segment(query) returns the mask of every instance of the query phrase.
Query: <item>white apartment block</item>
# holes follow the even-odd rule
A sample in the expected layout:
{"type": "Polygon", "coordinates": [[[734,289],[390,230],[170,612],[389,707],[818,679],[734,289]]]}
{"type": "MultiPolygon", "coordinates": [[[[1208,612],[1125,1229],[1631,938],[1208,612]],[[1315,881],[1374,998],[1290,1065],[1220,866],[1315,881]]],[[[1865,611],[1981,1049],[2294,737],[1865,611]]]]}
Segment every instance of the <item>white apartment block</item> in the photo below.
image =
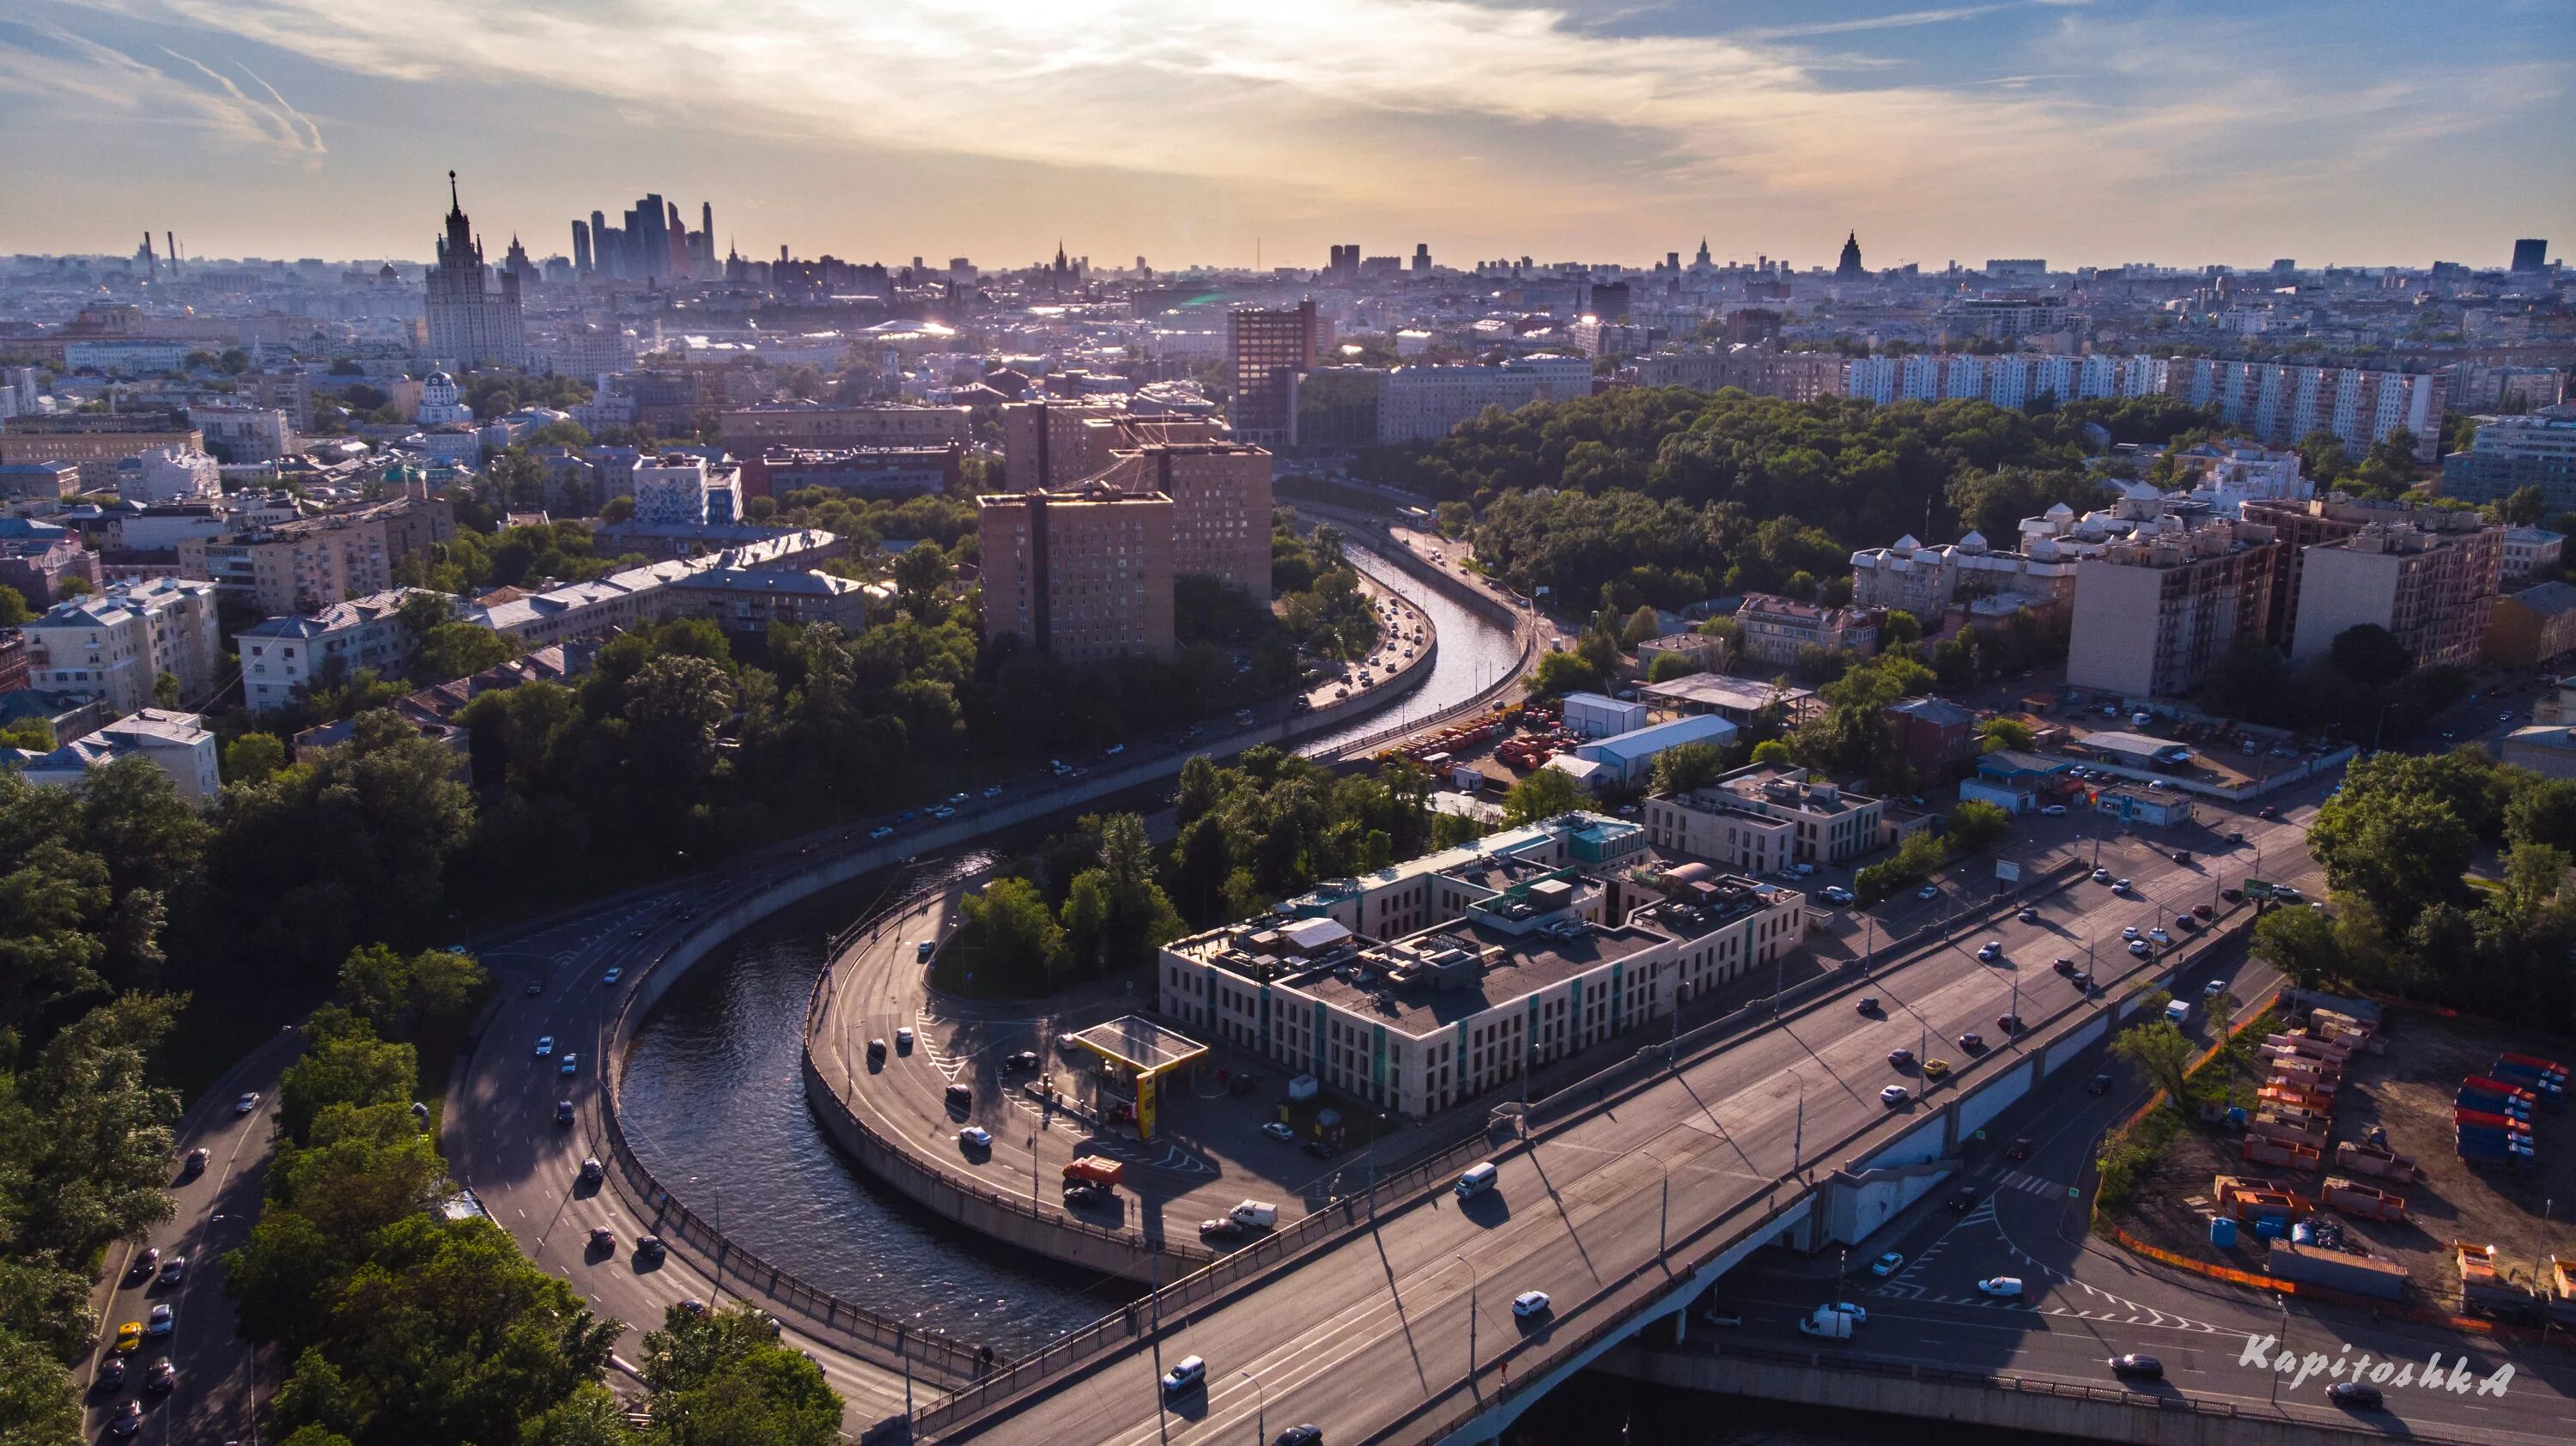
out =
{"type": "Polygon", "coordinates": [[[1591,394],[1593,364],[1586,358],[1540,354],[1492,365],[1399,366],[1386,374],[1379,396],[1378,442],[1388,444],[1439,440],[1492,405],[1510,411],[1537,401],[1567,399],[1591,394]]]}
{"type": "Polygon", "coordinates": [[[146,505],[191,501],[217,501],[221,500],[220,465],[212,454],[188,448],[163,446],[144,452],[133,469],[119,467],[116,484],[121,500],[146,505]]]}
{"type": "Polygon", "coordinates": [[[1901,400],[1979,399],[2006,408],[2021,408],[2045,395],[2067,400],[2145,396],[2166,389],[2166,362],[2145,356],[2011,354],[1996,356],[1918,354],[1904,357],[1870,357],[1851,360],[1845,374],[1844,394],[1886,404],[1901,400]]]}
{"type": "Polygon", "coordinates": [[[2500,585],[2518,584],[2538,571],[2557,567],[2561,559],[2565,538],[2563,534],[2536,527],[2519,526],[2506,529],[2502,538],[2500,585]]]}
{"type": "Polygon", "coordinates": [[[2448,377],[2346,368],[2322,368],[2196,358],[2166,362],[2164,392],[2194,405],[2216,407],[2226,424],[2244,428],[2265,442],[2291,446],[2316,429],[2330,431],[2358,454],[2401,428],[2413,433],[2418,459],[2430,463],[2439,457],[2440,423],[2446,403],[2448,377]]]}
{"type": "Polygon", "coordinates": [[[407,661],[413,640],[397,618],[402,602],[415,589],[391,589],[325,607],[309,615],[273,617],[234,635],[242,670],[246,705],[253,714],[286,709],[301,694],[317,686],[335,686],[364,667],[391,673],[407,661]]]}
{"type": "Polygon", "coordinates": [[[1885,825],[1884,800],[1843,790],[1831,782],[1812,779],[1806,768],[1759,765],[1734,771],[1686,794],[1656,794],[1645,801],[1644,820],[1648,839],[1654,848],[1706,860],[1754,874],[1773,873],[1799,862],[1843,862],[1880,846],[1885,825]]]}
{"type": "Polygon", "coordinates": [[[715,518],[711,517],[709,467],[703,459],[679,454],[669,454],[637,464],[633,477],[634,521],[656,525],[704,526],[715,518]]]}
{"type": "Polygon", "coordinates": [[[120,757],[140,756],[167,775],[179,796],[199,806],[213,801],[220,791],[216,739],[197,714],[145,707],[49,753],[20,752],[19,774],[30,783],[45,786],[74,787],[92,770],[120,757]]]}
{"type": "Polygon", "coordinates": [[[460,619],[513,635],[530,650],[668,617],[678,605],[663,593],[670,583],[720,569],[753,571],[789,565],[792,560],[825,551],[834,541],[834,535],[814,529],[785,534],[702,557],[665,561],[491,605],[466,609],[460,619]]]}
{"type": "Polygon", "coordinates": [[[162,578],[113,583],[97,594],[64,602],[23,626],[32,688],[103,699],[122,716],[154,703],[157,678],[166,671],[178,679],[182,699],[201,699],[213,691],[219,647],[213,582],[162,578]]]}
{"type": "Polygon", "coordinates": [[[1508,1085],[1528,1071],[1647,1026],[1685,1000],[1799,944],[1804,896],[1798,891],[1731,877],[1661,889],[1630,879],[1624,866],[1590,868],[1639,854],[1643,841],[1633,824],[1577,813],[1412,862],[1362,880],[1341,880],[1265,916],[1164,945],[1158,967],[1159,1009],[1183,1027],[1261,1055],[1372,1106],[1419,1119],[1508,1085]],[[1354,916],[1386,922],[1365,933],[1346,921],[1354,916]]]}

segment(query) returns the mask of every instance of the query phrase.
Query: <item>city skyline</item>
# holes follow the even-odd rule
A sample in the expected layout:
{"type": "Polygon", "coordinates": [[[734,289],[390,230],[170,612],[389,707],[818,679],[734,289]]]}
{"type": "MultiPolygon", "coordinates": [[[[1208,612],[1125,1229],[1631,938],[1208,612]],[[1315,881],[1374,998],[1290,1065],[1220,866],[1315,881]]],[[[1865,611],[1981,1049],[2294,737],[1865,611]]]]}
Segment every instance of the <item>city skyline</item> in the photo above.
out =
{"type": "Polygon", "coordinates": [[[2562,0],[2446,7],[2171,3],[1788,4],[1624,8],[1325,0],[1287,12],[1243,5],[1134,3],[1089,12],[762,0],[726,11],[721,28],[649,4],[603,3],[531,17],[491,0],[435,0],[383,14],[292,0],[48,0],[0,23],[0,117],[25,136],[79,129],[83,145],[24,152],[0,251],[124,253],[143,229],[178,231],[190,254],[426,258],[421,214],[452,165],[477,192],[476,227],[496,254],[516,234],[542,256],[570,251],[569,222],[614,195],[710,197],[729,219],[718,246],[883,260],[964,255],[989,268],[1025,265],[1067,242],[1102,265],[1318,266],[1336,241],[1399,255],[1423,241],[1447,265],[1502,255],[1642,263],[1707,238],[1720,261],[1764,254],[1825,267],[1855,229],[1873,267],[2040,254],[2059,267],[2135,262],[2502,266],[2516,237],[2563,237],[2576,222],[2576,186],[2563,163],[2576,49],[2562,0]],[[2412,175],[2438,204],[2390,204],[2412,175]]]}

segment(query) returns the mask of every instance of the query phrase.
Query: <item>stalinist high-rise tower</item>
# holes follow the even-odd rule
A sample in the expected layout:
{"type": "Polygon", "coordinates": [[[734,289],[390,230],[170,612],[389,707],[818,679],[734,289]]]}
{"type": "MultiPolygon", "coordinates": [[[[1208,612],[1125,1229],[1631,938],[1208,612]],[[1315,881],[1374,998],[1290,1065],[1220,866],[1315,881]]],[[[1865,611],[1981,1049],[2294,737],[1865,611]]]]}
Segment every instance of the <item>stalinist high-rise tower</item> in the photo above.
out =
{"type": "Polygon", "coordinates": [[[484,367],[526,368],[527,352],[518,277],[505,270],[495,291],[487,276],[481,249],[456,198],[456,176],[451,170],[451,209],[445,219],[445,236],[436,243],[437,263],[427,276],[425,306],[429,353],[435,361],[462,369],[484,367]]]}

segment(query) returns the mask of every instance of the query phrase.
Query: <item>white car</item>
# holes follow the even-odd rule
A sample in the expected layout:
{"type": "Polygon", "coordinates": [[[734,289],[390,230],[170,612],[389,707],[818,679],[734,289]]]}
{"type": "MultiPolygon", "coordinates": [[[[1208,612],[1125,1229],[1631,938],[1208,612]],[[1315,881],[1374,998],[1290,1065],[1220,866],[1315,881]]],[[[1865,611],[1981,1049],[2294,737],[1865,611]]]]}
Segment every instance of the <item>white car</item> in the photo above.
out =
{"type": "Polygon", "coordinates": [[[991,1147],[993,1138],[988,1130],[979,1126],[967,1126],[959,1131],[958,1138],[962,1146],[976,1150],[987,1150],[991,1147]]]}
{"type": "Polygon", "coordinates": [[[1911,1091],[1904,1085],[1889,1085],[1880,1092],[1880,1098],[1883,1105],[1889,1107],[1902,1106],[1912,1100],[1911,1091]]]}
{"type": "Polygon", "coordinates": [[[1853,902],[1855,897],[1851,891],[1838,885],[1829,885],[1820,891],[1820,896],[1828,903],[1838,905],[1847,905],[1853,902]]]}
{"type": "Polygon", "coordinates": [[[895,830],[889,825],[881,825],[871,829],[868,836],[873,841],[881,841],[891,836],[895,830]]]}
{"type": "Polygon", "coordinates": [[[2149,931],[2147,937],[2156,944],[2161,945],[2171,944],[2172,938],[2165,929],[2158,927],[2149,931]]]}
{"type": "Polygon", "coordinates": [[[2067,815],[2069,811],[2065,805],[2057,804],[2050,804],[2042,807],[2038,812],[2044,817],[2062,817],[2067,815]]]}
{"type": "Polygon", "coordinates": [[[899,1027],[895,1034],[895,1043],[898,1050],[909,1053],[915,1044],[915,1031],[909,1026],[899,1027]]]}
{"type": "Polygon", "coordinates": [[[2128,951],[2133,957],[2146,958],[2151,952],[2151,947],[2145,940],[2132,938],[2127,945],[2128,951]]]}
{"type": "Polygon", "coordinates": [[[2106,869],[2096,867],[2091,874],[2092,881],[2098,884],[2110,884],[2113,880],[2113,875],[2106,869]]]}
{"type": "Polygon", "coordinates": [[[1515,1316],[1521,1318],[1535,1317],[1546,1312],[1550,1305],[1550,1298],[1545,1292],[1533,1290],[1521,1293],[1514,1298],[1512,1308],[1515,1316]]]}
{"type": "Polygon", "coordinates": [[[1873,1275],[1882,1278],[1893,1275],[1904,1266],[1906,1257],[1898,1252],[1890,1251],[1877,1258],[1870,1267],[1873,1275]]]}
{"type": "Polygon", "coordinates": [[[2125,894],[2132,891],[2132,881],[2126,878],[2119,878],[2114,881],[2112,886],[2115,893],[2125,894]]]}
{"type": "Polygon", "coordinates": [[[1996,1298],[2018,1298],[2023,1294],[2024,1284],[2020,1277],[1998,1276],[1978,1282],[1977,1288],[1981,1294],[1996,1298]]]}
{"type": "Polygon", "coordinates": [[[1984,962],[1993,962],[2002,956],[2003,951],[1999,941],[1989,940],[1977,950],[1977,958],[1984,962]]]}
{"type": "Polygon", "coordinates": [[[2141,931],[2135,926],[2125,926],[2122,931],[2122,939],[2129,941],[2135,941],[2141,937],[2141,931]]]}

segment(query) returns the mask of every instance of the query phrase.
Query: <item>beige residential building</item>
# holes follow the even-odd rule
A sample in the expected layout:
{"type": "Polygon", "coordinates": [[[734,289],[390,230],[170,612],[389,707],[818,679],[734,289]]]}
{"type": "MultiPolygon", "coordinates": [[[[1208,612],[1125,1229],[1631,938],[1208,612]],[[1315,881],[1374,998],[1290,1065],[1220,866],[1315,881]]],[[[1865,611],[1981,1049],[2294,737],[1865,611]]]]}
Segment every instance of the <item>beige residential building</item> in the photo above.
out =
{"type": "Polygon", "coordinates": [[[982,495],[978,500],[984,629],[988,640],[1009,633],[1066,661],[1092,661],[1128,653],[1167,658],[1173,653],[1173,501],[1167,496],[1095,486],[1079,491],[982,495]]]}
{"type": "Polygon", "coordinates": [[[98,463],[97,475],[112,477],[115,463],[163,449],[193,452],[204,451],[203,431],[188,424],[183,410],[151,412],[79,413],[13,417],[0,433],[0,465],[49,462],[98,463]]]}
{"type": "Polygon", "coordinates": [[[1798,862],[1843,862],[1875,849],[1882,841],[1885,807],[1882,799],[1847,791],[1828,781],[1813,779],[1806,768],[1761,765],[1737,770],[1688,793],[1648,797],[1643,818],[1649,841],[1659,850],[1681,853],[1757,874],[1775,872],[1798,862]]]}
{"type": "Polygon", "coordinates": [[[2147,533],[2111,545],[2079,565],[2066,681],[2073,686],[2133,699],[2180,695],[2197,688],[2239,634],[2262,635],[2270,601],[2271,567],[2279,545],[2270,526],[2219,520],[2202,527],[2147,533]]]}
{"type": "Polygon", "coordinates": [[[1804,650],[1811,647],[1833,652],[1848,650],[1867,655],[1878,650],[1878,622],[1874,615],[1861,609],[1823,607],[1779,595],[1748,593],[1735,616],[1740,628],[1739,645],[1745,660],[1756,664],[1782,666],[1795,664],[1804,650]]]}
{"type": "Polygon", "coordinates": [[[392,566],[399,559],[455,539],[453,507],[446,498],[417,496],[391,500],[250,532],[182,539],[178,544],[180,576],[215,582],[224,593],[246,597],[271,616],[308,612],[353,597],[384,591],[393,586],[392,566]]]}
{"type": "Polygon", "coordinates": [[[2291,657],[2303,660],[2328,653],[2336,636],[2354,626],[2377,625],[2392,633],[2418,666],[2471,666],[2481,661],[2498,591],[2501,528],[2439,533],[2408,523],[2372,522],[2350,537],[2309,548],[2304,564],[2291,657]]]}
{"type": "Polygon", "coordinates": [[[182,700],[202,699],[213,691],[219,648],[214,585],[210,582],[164,578],[112,583],[98,594],[62,603],[24,625],[30,688],[105,700],[121,716],[154,704],[157,679],[165,672],[177,678],[182,700]]]}
{"type": "Polygon", "coordinates": [[[2281,546],[2272,563],[2270,612],[2265,625],[2268,640],[2297,656],[2305,564],[2316,547],[2355,535],[2371,523],[2403,523],[2432,534],[2457,535],[2491,532],[2499,563],[2490,575],[2500,575],[2503,530],[2472,510],[2428,507],[2409,501],[2381,501],[2338,494],[2320,498],[2246,501],[2241,512],[2245,521],[2274,527],[2281,546]]]}
{"type": "Polygon", "coordinates": [[[760,455],[773,446],[827,449],[860,447],[968,445],[972,439],[967,407],[916,405],[833,406],[797,404],[754,407],[724,412],[719,422],[723,444],[737,455],[760,455]]]}
{"type": "Polygon", "coordinates": [[[1124,493],[1158,493],[1171,499],[1173,535],[1171,554],[1173,573],[1212,576],[1258,601],[1267,602],[1271,595],[1272,455],[1265,449],[1218,441],[1156,444],[1118,453],[1099,481],[1124,493]]]}

